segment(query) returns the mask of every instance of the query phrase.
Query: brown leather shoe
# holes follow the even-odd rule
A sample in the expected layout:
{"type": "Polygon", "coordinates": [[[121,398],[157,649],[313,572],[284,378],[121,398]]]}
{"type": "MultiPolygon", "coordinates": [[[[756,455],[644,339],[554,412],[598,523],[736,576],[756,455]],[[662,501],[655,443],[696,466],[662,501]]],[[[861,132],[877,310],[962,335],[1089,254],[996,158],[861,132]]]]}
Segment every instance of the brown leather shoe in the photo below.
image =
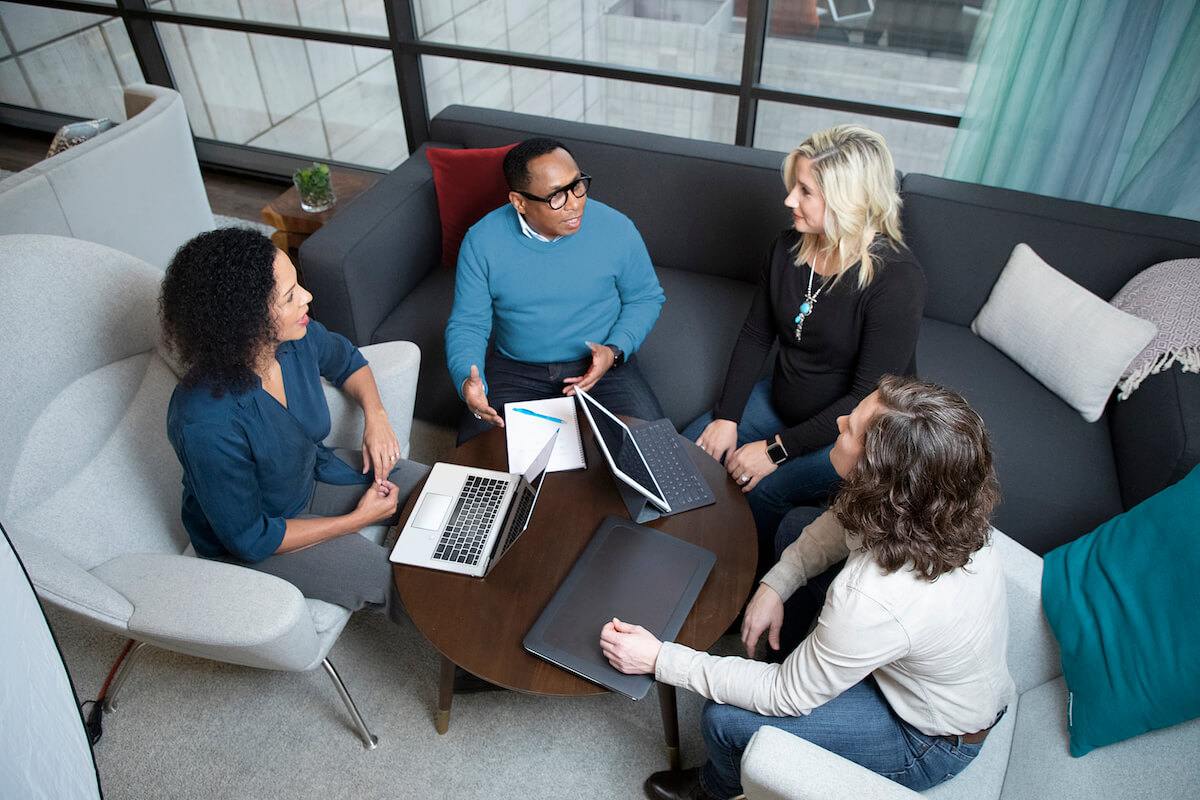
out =
{"type": "Polygon", "coordinates": [[[651,775],[644,784],[645,794],[652,800],[716,800],[704,791],[699,782],[700,767],[682,770],[657,772],[651,775]]]}

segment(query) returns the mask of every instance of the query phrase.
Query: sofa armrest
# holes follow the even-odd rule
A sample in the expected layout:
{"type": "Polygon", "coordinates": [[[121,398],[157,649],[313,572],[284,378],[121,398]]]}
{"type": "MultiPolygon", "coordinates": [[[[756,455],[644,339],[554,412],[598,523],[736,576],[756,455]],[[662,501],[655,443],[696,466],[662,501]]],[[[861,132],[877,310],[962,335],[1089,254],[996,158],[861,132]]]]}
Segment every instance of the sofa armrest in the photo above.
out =
{"type": "Polygon", "coordinates": [[[360,346],[372,343],[374,332],[394,308],[441,260],[441,230],[432,175],[423,147],[355,201],[351,212],[340,214],[303,242],[299,252],[300,264],[307,283],[315,298],[313,305],[321,322],[360,346]]]}
{"type": "Polygon", "coordinates": [[[317,663],[320,645],[306,601],[295,586],[275,576],[231,564],[180,555],[137,553],[118,556],[91,570],[93,575],[126,597],[134,606],[127,633],[132,638],[193,655],[264,668],[305,670],[317,663]]]}
{"type": "Polygon", "coordinates": [[[1042,558],[1001,532],[993,530],[993,545],[1002,560],[1005,576],[1009,616],[1008,665],[1019,694],[1055,678],[1062,673],[1059,647],[1043,613],[1041,600],[1042,558]]]}
{"type": "Polygon", "coordinates": [[[778,728],[763,726],[753,735],[742,757],[742,782],[746,800],[843,800],[850,797],[859,800],[914,800],[920,796],[905,787],[825,749],[778,728]]]}
{"type": "MultiPolygon", "coordinates": [[[[371,367],[383,404],[400,445],[402,456],[408,457],[410,438],[421,354],[419,348],[414,343],[397,341],[382,343],[361,348],[371,367]]],[[[324,382],[324,388],[331,415],[331,431],[325,442],[327,446],[354,449],[362,448],[363,416],[358,405],[339,390],[324,382]]]]}

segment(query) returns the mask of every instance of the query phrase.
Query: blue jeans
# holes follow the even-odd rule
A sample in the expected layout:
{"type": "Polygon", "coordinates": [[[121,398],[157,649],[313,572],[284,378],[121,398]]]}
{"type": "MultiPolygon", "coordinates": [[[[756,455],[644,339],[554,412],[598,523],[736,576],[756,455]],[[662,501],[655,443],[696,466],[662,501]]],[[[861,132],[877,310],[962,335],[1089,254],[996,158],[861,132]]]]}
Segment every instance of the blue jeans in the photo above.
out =
{"type": "MultiPolygon", "coordinates": [[[[591,365],[591,356],[571,362],[531,363],[518,362],[492,351],[486,357],[484,374],[487,384],[489,405],[503,416],[505,403],[563,396],[563,378],[583,376],[591,365]]],[[[635,355],[630,355],[620,368],[609,370],[588,393],[614,414],[631,416],[644,420],[655,420],[666,416],[653,391],[640,372],[635,355]]],[[[465,406],[459,424],[458,441],[459,445],[492,428],[489,423],[477,419],[465,406]]]]}
{"type": "MultiPolygon", "coordinates": [[[[781,520],[794,506],[810,504],[822,500],[840,480],[829,459],[830,446],[790,459],[761,481],[746,495],[754,518],[759,539],[759,552],[768,559],[774,550],[774,536],[781,520]]],[[[771,401],[772,379],[766,379],[756,384],[747,402],[737,429],[737,447],[751,442],[770,439],[789,426],[778,416],[771,401]]],[[[694,442],[714,418],[710,411],[685,427],[682,436],[694,442]]],[[[836,437],[836,431],[831,431],[831,438],[836,437]]]]}
{"type": "Polygon", "coordinates": [[[743,752],[752,735],[763,725],[781,728],[916,791],[923,791],[952,777],[963,770],[981,750],[982,744],[971,744],[922,733],[897,716],[891,709],[872,678],[868,677],[807,715],[795,717],[772,717],[760,715],[737,707],[708,702],[702,712],[702,731],[708,757],[700,772],[700,782],[706,792],[717,798],[730,798],[741,793],[740,769],[743,752]]]}

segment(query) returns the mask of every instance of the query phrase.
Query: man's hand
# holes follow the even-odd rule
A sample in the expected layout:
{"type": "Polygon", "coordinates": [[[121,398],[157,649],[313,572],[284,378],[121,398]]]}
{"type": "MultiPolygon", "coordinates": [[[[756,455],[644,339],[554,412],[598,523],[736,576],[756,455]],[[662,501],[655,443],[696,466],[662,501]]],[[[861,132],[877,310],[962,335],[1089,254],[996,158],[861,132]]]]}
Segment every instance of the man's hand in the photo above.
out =
{"type": "Polygon", "coordinates": [[[364,526],[387,520],[395,515],[398,506],[399,496],[399,490],[397,486],[387,480],[370,484],[356,506],[356,512],[362,514],[365,521],[364,526]]]}
{"type": "Polygon", "coordinates": [[[768,645],[777,652],[780,648],[779,636],[784,616],[783,602],[778,593],[766,584],[760,584],[755,594],[747,605],[743,615],[741,638],[746,650],[748,658],[754,658],[756,646],[764,630],[768,632],[768,645]]]}
{"type": "Polygon", "coordinates": [[[763,440],[748,443],[735,451],[732,457],[726,461],[726,468],[731,478],[741,486],[743,493],[753,490],[761,480],[775,471],[777,467],[767,453],[767,442],[763,440]]]}
{"type": "Polygon", "coordinates": [[[612,350],[605,345],[590,342],[586,342],[592,354],[592,362],[586,373],[582,376],[566,378],[562,381],[566,385],[562,392],[567,395],[574,395],[576,388],[588,391],[597,383],[612,366],[615,360],[615,356],[612,350]]]}
{"type": "Polygon", "coordinates": [[[721,419],[715,419],[709,423],[696,441],[697,445],[719,462],[723,462],[727,457],[735,451],[737,440],[737,424],[731,420],[721,419]]]}
{"type": "Polygon", "coordinates": [[[479,419],[483,420],[496,427],[504,427],[504,421],[501,415],[494,410],[489,404],[484,389],[483,383],[476,365],[471,365],[470,375],[463,384],[463,396],[468,409],[479,419]]]}
{"type": "Polygon", "coordinates": [[[639,625],[630,625],[615,618],[603,627],[601,633],[601,649],[612,666],[619,671],[626,674],[653,674],[661,647],[661,643],[655,636],[639,625]]]}
{"type": "Polygon", "coordinates": [[[362,446],[363,468],[361,473],[365,474],[373,469],[376,481],[383,484],[400,458],[400,446],[384,410],[380,409],[374,413],[370,413],[365,416],[362,446]]]}

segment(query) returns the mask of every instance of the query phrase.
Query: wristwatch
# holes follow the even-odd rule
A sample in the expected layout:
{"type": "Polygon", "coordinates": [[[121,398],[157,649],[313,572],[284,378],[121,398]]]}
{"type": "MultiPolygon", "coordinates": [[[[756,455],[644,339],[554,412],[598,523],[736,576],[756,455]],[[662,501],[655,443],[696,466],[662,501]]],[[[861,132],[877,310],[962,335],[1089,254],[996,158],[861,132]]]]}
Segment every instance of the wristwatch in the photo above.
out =
{"type": "Polygon", "coordinates": [[[613,344],[606,344],[605,346],[609,348],[614,354],[614,361],[611,369],[615,369],[623,365],[625,361],[625,355],[622,349],[613,344]]]}
{"type": "Polygon", "coordinates": [[[775,440],[769,443],[767,447],[767,453],[769,457],[776,466],[781,465],[789,458],[786,449],[780,441],[775,440]]]}

